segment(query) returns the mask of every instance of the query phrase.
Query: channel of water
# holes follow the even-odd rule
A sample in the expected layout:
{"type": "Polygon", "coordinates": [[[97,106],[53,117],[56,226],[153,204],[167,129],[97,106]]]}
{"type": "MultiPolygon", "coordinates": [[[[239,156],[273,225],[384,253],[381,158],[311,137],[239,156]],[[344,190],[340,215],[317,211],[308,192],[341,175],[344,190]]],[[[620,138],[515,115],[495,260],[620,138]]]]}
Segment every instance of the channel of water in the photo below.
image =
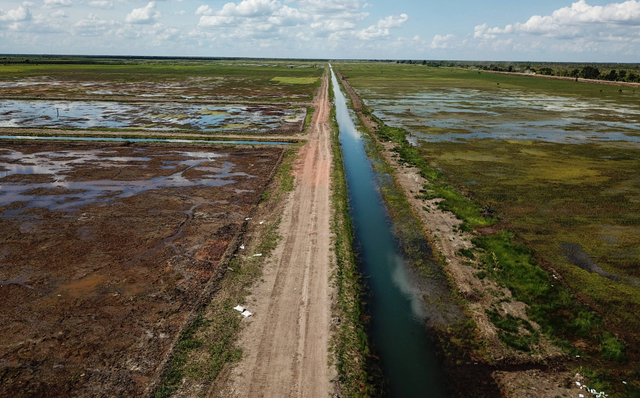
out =
{"type": "Polygon", "coordinates": [[[435,347],[428,333],[419,300],[416,296],[412,282],[412,272],[406,262],[394,233],[393,224],[377,184],[377,177],[365,150],[364,142],[352,119],[332,68],[331,75],[335,97],[336,115],[339,127],[339,135],[349,196],[349,205],[351,220],[355,228],[355,246],[358,250],[361,270],[365,277],[370,294],[368,309],[371,316],[370,333],[375,350],[379,354],[392,397],[419,397],[440,398],[449,397],[444,371],[437,358],[435,347]]]}
{"type": "Polygon", "coordinates": [[[0,135],[0,140],[5,139],[38,140],[69,141],[86,141],[119,142],[153,142],[176,143],[193,143],[216,144],[236,144],[253,145],[291,145],[291,143],[274,141],[254,141],[232,140],[204,140],[182,139],[170,139],[148,138],[131,138],[109,137],[93,137],[59,136],[24,136],[0,135]]]}

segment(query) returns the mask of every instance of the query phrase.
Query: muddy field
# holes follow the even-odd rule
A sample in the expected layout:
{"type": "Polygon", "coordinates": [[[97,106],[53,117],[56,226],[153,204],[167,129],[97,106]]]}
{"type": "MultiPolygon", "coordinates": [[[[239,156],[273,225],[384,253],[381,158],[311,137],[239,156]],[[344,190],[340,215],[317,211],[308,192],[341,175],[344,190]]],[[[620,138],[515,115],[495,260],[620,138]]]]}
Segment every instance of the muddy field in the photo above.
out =
{"type": "Polygon", "coordinates": [[[111,396],[141,396],[206,284],[216,272],[218,263],[252,207],[259,199],[265,184],[281,156],[282,148],[238,148],[203,146],[174,146],[0,142],[0,293],[0,396],[103,396],[107,390],[111,396]]]}
{"type": "Polygon", "coordinates": [[[159,131],[186,130],[209,132],[213,131],[228,133],[296,134],[302,131],[306,115],[306,109],[275,106],[215,105],[201,105],[197,104],[140,102],[135,103],[80,101],[34,101],[8,100],[0,103],[0,127],[19,128],[98,129],[138,129],[159,131]]]}

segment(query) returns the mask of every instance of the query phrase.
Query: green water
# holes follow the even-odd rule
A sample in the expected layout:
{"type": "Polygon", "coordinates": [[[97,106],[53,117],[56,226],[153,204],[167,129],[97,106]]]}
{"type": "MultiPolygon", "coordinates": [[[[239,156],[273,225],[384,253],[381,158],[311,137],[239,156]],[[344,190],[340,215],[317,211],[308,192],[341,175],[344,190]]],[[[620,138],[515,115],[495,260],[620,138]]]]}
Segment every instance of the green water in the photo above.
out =
{"type": "Polygon", "coordinates": [[[349,195],[350,215],[356,232],[355,243],[359,255],[361,270],[366,277],[368,287],[371,294],[368,303],[371,317],[370,332],[373,344],[380,357],[392,397],[427,397],[432,398],[449,397],[444,372],[436,356],[436,351],[425,325],[425,313],[419,290],[415,283],[415,278],[405,261],[393,231],[393,225],[379,190],[376,175],[366,154],[363,140],[356,128],[347,108],[344,95],[340,90],[335,75],[331,69],[335,97],[336,115],[340,132],[340,140],[349,195]]]}

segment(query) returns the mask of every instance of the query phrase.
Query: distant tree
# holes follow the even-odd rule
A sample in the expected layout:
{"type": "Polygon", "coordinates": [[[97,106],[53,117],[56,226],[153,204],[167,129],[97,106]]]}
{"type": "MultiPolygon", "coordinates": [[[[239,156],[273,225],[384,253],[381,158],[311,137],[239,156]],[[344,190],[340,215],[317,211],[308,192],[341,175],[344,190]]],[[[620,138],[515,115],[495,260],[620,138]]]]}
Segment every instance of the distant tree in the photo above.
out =
{"type": "Polygon", "coordinates": [[[622,80],[626,77],[627,73],[625,70],[620,70],[618,74],[619,75],[619,79],[622,80]]]}
{"type": "Polygon", "coordinates": [[[540,68],[539,73],[543,75],[553,75],[553,70],[551,68],[547,67],[542,67],[544,68],[540,68]]]}
{"type": "Polygon", "coordinates": [[[634,82],[638,81],[638,76],[634,73],[632,72],[627,75],[627,81],[630,82],[634,82]]]}
{"type": "Polygon", "coordinates": [[[422,62],[422,65],[426,65],[427,63],[426,59],[425,61],[424,59],[422,62]]]}
{"type": "Polygon", "coordinates": [[[508,70],[508,72],[513,72],[513,66],[511,65],[509,65],[508,70]]]}
{"type": "Polygon", "coordinates": [[[585,66],[580,73],[580,77],[582,77],[588,79],[596,79],[600,76],[600,72],[599,69],[591,66],[585,66]]]}
{"type": "Polygon", "coordinates": [[[603,77],[606,80],[612,81],[616,81],[618,78],[618,72],[617,74],[616,70],[611,70],[608,74],[603,77]]]}
{"type": "Polygon", "coordinates": [[[580,75],[580,71],[578,69],[574,69],[570,72],[570,76],[573,77],[578,77],[580,75]]]}

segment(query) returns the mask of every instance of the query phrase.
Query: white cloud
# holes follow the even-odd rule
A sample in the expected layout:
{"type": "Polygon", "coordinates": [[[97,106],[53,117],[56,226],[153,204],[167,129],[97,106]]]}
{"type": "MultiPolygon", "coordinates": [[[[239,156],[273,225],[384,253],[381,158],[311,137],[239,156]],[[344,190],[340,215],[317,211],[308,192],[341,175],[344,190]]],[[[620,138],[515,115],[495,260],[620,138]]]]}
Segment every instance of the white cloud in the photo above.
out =
{"type": "Polygon", "coordinates": [[[127,15],[126,20],[127,23],[136,24],[149,24],[154,23],[156,19],[160,17],[161,13],[155,10],[157,2],[153,1],[148,3],[145,7],[134,9],[131,13],[127,15]]]}
{"type": "Polygon", "coordinates": [[[27,7],[19,6],[18,8],[13,10],[9,10],[8,12],[4,13],[0,10],[0,21],[5,22],[20,22],[27,21],[31,20],[32,16],[30,11],[27,7]]]}
{"type": "Polygon", "coordinates": [[[70,7],[73,5],[72,4],[71,0],[45,0],[44,3],[44,7],[47,8],[66,7],[70,7]]]}
{"type": "Polygon", "coordinates": [[[525,23],[516,23],[507,25],[503,28],[495,27],[490,27],[486,24],[475,26],[474,38],[487,39],[492,39],[502,35],[514,34],[527,35],[540,35],[552,38],[563,39],[570,39],[584,37],[613,36],[621,37],[626,36],[638,36],[640,25],[640,1],[632,0],[621,3],[611,3],[604,6],[589,6],[585,0],[580,0],[569,7],[561,8],[546,16],[534,15],[525,23]]]}
{"type": "Polygon", "coordinates": [[[104,0],[94,0],[87,3],[90,7],[104,9],[112,9],[114,6],[112,1],[104,0]]]}
{"type": "Polygon", "coordinates": [[[402,26],[408,19],[408,18],[407,14],[402,14],[398,16],[396,16],[390,15],[384,19],[380,20],[377,25],[380,28],[398,28],[402,26]]]}
{"type": "Polygon", "coordinates": [[[22,4],[22,6],[27,7],[34,7],[36,4],[32,2],[28,1],[24,1],[22,4]]]}
{"type": "Polygon", "coordinates": [[[69,16],[67,13],[61,10],[57,10],[59,11],[56,11],[49,15],[53,18],[68,18],[69,16]]]}
{"type": "Polygon", "coordinates": [[[205,15],[209,16],[214,14],[214,12],[210,7],[209,5],[202,5],[196,10],[195,15],[205,15]]]}
{"type": "Polygon", "coordinates": [[[444,36],[440,35],[435,35],[430,45],[430,48],[435,49],[445,49],[453,47],[455,44],[455,36],[452,34],[448,34],[444,36]]]}
{"type": "Polygon", "coordinates": [[[408,19],[407,14],[403,14],[396,16],[392,15],[378,21],[378,23],[367,28],[359,31],[355,33],[356,37],[362,40],[372,40],[386,37],[390,36],[389,28],[398,28],[402,26],[408,19]]]}
{"type": "Polygon", "coordinates": [[[105,20],[93,14],[89,14],[87,17],[79,21],[73,26],[73,30],[74,34],[85,36],[96,36],[101,35],[109,31],[115,27],[119,25],[117,22],[109,20],[105,20]]]}

